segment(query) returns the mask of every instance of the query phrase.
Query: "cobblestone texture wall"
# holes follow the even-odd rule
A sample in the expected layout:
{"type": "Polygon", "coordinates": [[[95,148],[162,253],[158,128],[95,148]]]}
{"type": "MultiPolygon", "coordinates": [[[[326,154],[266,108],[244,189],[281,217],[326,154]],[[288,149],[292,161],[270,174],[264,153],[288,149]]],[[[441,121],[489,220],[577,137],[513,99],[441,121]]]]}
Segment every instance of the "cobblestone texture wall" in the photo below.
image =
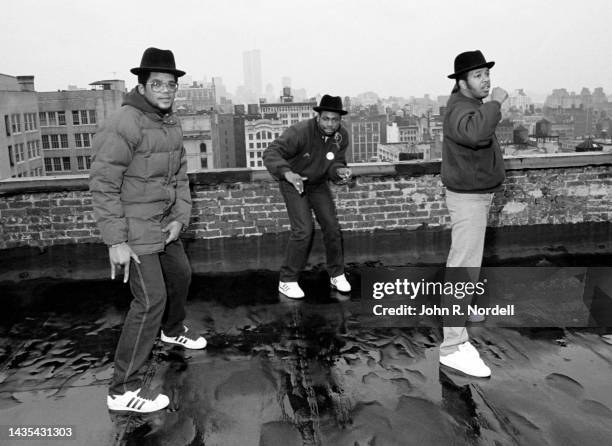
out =
{"type": "MultiPolygon", "coordinates": [[[[489,221],[491,226],[604,222],[612,222],[612,173],[609,165],[564,168],[516,170],[509,171],[504,190],[496,194],[489,221]]],[[[425,174],[417,176],[376,174],[358,176],[352,185],[331,186],[336,199],[340,222],[344,231],[394,230],[402,228],[415,229],[421,227],[448,227],[449,219],[444,200],[444,191],[438,174],[425,174]]],[[[84,178],[80,190],[22,193],[6,193],[0,196],[0,249],[24,246],[46,246],[58,244],[100,242],[93,215],[91,195],[87,191],[84,178]]],[[[288,231],[289,224],[284,205],[276,183],[269,179],[211,184],[192,181],[193,212],[191,225],[185,236],[205,239],[225,237],[246,237],[288,231]]]]}

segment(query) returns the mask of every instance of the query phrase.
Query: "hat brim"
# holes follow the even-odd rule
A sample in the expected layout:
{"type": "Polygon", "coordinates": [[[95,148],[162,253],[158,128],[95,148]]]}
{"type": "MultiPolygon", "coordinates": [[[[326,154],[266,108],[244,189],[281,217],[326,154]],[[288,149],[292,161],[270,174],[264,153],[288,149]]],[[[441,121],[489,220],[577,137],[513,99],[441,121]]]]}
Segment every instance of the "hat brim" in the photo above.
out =
{"type": "Polygon", "coordinates": [[[169,73],[181,78],[183,76],[186,74],[183,70],[170,69],[166,67],[135,67],[130,70],[130,72],[136,75],[139,75],[143,73],[158,72],[169,73]]]}
{"type": "Polygon", "coordinates": [[[312,108],[314,109],[313,110],[319,113],[323,112],[321,111],[326,111],[338,113],[341,115],[345,115],[348,114],[348,111],[335,109],[327,107],[323,107],[317,106],[312,108]]]}
{"type": "Polygon", "coordinates": [[[492,68],[495,64],[494,60],[483,64],[479,64],[475,66],[467,68],[458,72],[454,73],[451,74],[447,76],[450,79],[455,79],[460,75],[467,72],[477,69],[482,68],[492,68]]]}

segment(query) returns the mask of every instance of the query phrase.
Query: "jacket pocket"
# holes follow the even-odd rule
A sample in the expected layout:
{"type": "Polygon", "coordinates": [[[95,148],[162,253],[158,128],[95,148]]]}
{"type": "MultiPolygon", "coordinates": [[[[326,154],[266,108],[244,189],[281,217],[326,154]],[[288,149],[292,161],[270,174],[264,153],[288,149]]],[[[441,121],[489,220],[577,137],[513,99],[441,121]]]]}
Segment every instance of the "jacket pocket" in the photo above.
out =
{"type": "Polygon", "coordinates": [[[150,245],[162,243],[164,242],[164,236],[162,229],[161,222],[133,217],[127,217],[128,229],[128,243],[140,245],[150,245]]]}

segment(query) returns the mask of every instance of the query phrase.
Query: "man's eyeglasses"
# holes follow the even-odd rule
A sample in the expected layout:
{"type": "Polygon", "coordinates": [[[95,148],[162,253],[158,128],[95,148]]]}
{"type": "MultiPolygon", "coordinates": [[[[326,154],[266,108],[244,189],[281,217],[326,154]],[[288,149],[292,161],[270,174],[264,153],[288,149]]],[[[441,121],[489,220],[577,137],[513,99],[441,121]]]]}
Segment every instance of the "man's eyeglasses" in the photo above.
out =
{"type": "Polygon", "coordinates": [[[178,84],[175,82],[171,81],[166,83],[158,80],[153,81],[148,84],[151,86],[152,91],[157,92],[159,92],[163,91],[164,87],[169,91],[171,92],[175,92],[178,88],[178,84]]]}

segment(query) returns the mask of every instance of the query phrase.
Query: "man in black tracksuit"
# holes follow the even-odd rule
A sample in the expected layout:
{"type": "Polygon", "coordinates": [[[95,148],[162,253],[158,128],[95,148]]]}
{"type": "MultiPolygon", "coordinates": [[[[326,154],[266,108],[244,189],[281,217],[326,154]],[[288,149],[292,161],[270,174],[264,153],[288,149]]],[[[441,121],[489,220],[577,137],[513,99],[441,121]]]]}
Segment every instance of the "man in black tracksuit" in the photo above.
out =
{"type": "Polygon", "coordinates": [[[285,260],[280,271],[279,291],[288,297],[296,299],[304,298],[304,294],[297,281],[300,272],[305,267],[311,246],[314,229],[311,211],[313,210],[323,233],[326,251],[327,269],[330,276],[331,286],[342,292],[349,292],[351,288],[344,274],[344,263],[341,233],[332,196],[327,180],[348,180],[352,174],[346,166],[345,153],[349,143],[349,135],[341,125],[341,116],[348,113],[342,109],[341,98],[324,95],[318,107],[313,108],[319,113],[315,118],[300,122],[290,127],[263,152],[263,160],[267,169],[279,182],[279,187],[285,201],[291,226],[291,233],[287,248],[285,260]]]}

